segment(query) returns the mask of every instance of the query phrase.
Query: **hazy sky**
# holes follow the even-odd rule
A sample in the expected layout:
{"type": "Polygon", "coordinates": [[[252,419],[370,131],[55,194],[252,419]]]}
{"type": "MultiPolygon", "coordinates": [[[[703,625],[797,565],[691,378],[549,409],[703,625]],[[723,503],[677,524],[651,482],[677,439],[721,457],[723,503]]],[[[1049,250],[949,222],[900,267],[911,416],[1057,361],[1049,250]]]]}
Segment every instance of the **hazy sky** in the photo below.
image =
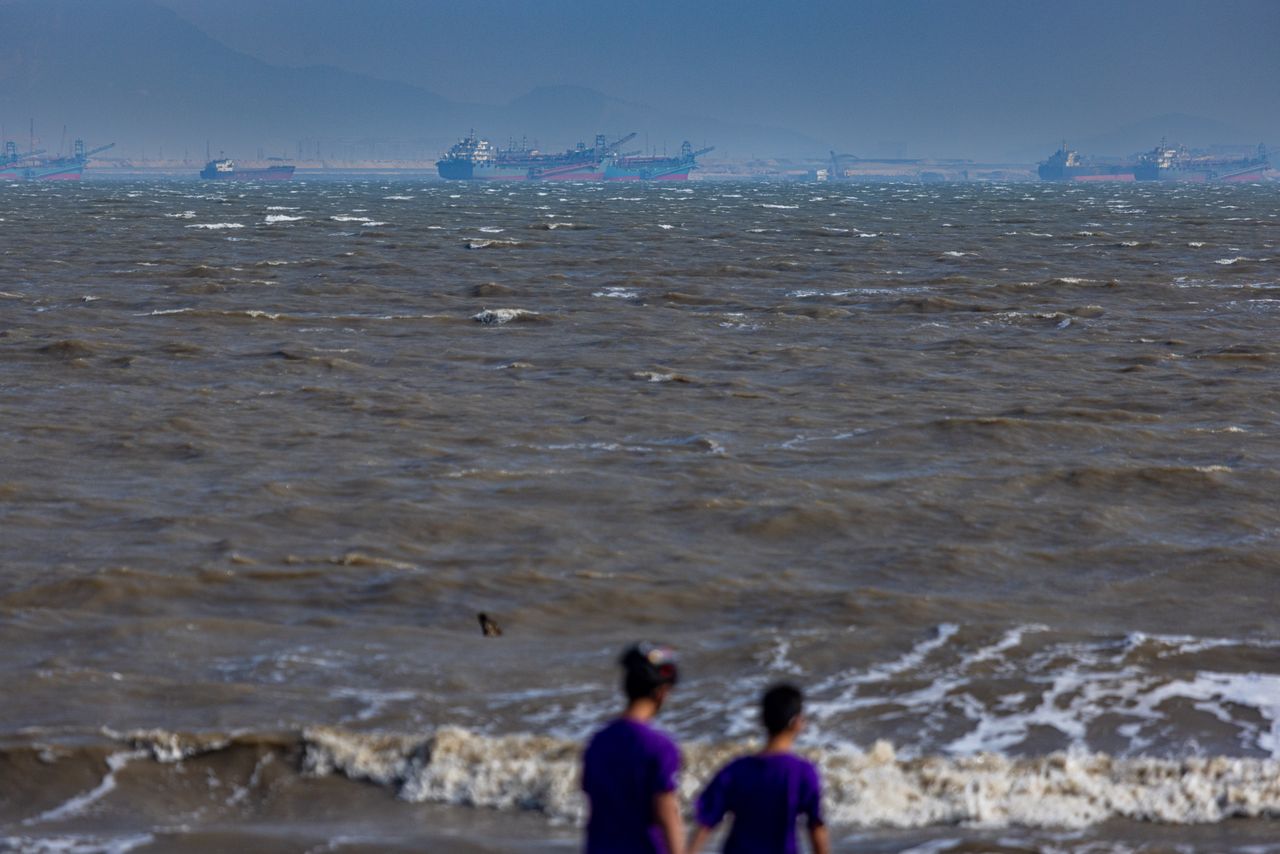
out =
{"type": "Polygon", "coordinates": [[[487,0],[477,3],[419,0],[161,0],[216,38],[264,60],[289,65],[326,64],[425,87],[456,100],[502,103],[540,85],[574,83],[622,98],[725,120],[787,126],[848,149],[905,140],[916,153],[994,151],[1011,138],[1026,142],[1099,134],[1152,116],[1182,112],[1218,121],[1280,146],[1280,0],[1120,0],[943,2],[939,0],[800,0],[796,2],[660,0],[608,3],[555,0],[487,0]]]}

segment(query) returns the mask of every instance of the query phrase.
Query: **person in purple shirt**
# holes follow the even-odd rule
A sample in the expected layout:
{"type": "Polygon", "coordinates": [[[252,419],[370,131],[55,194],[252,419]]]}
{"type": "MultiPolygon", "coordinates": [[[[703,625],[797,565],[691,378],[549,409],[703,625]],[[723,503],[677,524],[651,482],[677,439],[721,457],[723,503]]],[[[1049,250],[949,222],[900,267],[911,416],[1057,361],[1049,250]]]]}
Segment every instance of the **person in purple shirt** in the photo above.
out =
{"type": "Polygon", "coordinates": [[[675,792],[681,758],[676,744],[666,735],[649,724],[662,708],[678,677],[674,651],[664,647],[642,642],[628,649],[621,658],[627,704],[622,716],[609,723],[591,738],[583,758],[582,786],[591,804],[586,833],[585,854],[683,854],[683,825],[675,792]]]}
{"type": "Polygon", "coordinates": [[[791,752],[794,741],[804,725],[802,692],[794,686],[780,683],[767,690],[762,699],[762,717],[768,740],[760,753],[735,759],[719,771],[697,799],[696,812],[698,827],[687,848],[687,854],[696,854],[727,815],[733,814],[732,825],[723,848],[724,854],[795,854],[798,850],[796,835],[797,817],[806,815],[809,836],[814,854],[829,854],[829,841],[821,810],[821,789],[818,771],[812,763],[791,752]]]}

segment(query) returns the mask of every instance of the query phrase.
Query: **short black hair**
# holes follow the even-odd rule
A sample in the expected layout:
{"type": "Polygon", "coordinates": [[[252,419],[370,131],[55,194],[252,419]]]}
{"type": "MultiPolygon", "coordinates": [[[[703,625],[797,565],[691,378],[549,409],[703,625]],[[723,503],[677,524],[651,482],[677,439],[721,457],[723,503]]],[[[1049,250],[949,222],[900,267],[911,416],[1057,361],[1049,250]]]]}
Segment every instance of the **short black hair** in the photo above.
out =
{"type": "Polygon", "coordinates": [[[786,730],[802,711],[803,703],[803,695],[800,689],[791,684],[781,683],[771,686],[762,696],[762,721],[769,735],[776,735],[786,730]]]}
{"type": "Polygon", "coordinates": [[[620,662],[624,670],[623,689],[629,701],[652,697],[661,685],[674,685],[678,679],[674,652],[666,648],[646,643],[640,643],[629,648],[623,653],[620,662]]]}

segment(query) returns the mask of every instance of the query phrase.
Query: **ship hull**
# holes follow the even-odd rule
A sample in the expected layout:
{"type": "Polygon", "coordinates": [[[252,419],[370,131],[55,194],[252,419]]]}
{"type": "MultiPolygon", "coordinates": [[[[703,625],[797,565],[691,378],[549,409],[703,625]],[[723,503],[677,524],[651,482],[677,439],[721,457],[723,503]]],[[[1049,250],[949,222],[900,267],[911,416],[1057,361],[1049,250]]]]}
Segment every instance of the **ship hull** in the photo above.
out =
{"type": "Polygon", "coordinates": [[[437,162],[438,175],[447,180],[500,181],[599,181],[606,177],[601,166],[593,162],[563,165],[540,166],[523,163],[508,164],[500,163],[484,163],[474,164],[466,161],[445,159],[437,162]]]}
{"type": "Polygon", "coordinates": [[[649,181],[672,182],[685,181],[689,180],[689,172],[679,172],[660,175],[654,175],[650,176],[625,173],[606,174],[602,180],[613,182],[636,182],[649,181]]]}
{"type": "Polygon", "coordinates": [[[1211,169],[1200,170],[1192,169],[1166,169],[1150,170],[1138,175],[1137,180],[1147,182],[1153,181],[1177,183],[1249,183],[1264,181],[1266,166],[1259,166],[1252,168],[1223,174],[1211,169]]]}
{"type": "Polygon", "coordinates": [[[295,166],[278,166],[261,169],[238,169],[228,172],[219,172],[208,169],[201,171],[200,177],[207,180],[224,181],[287,181],[292,179],[295,170],[295,166]]]}
{"type": "Polygon", "coordinates": [[[0,180],[27,181],[80,181],[85,166],[79,164],[72,166],[56,167],[46,166],[36,167],[8,168],[0,169],[0,180]]]}
{"type": "Polygon", "coordinates": [[[1091,183],[1096,182],[1131,182],[1135,180],[1135,172],[1133,167],[1056,166],[1051,164],[1042,164],[1038,170],[1040,179],[1046,181],[1091,183]]]}

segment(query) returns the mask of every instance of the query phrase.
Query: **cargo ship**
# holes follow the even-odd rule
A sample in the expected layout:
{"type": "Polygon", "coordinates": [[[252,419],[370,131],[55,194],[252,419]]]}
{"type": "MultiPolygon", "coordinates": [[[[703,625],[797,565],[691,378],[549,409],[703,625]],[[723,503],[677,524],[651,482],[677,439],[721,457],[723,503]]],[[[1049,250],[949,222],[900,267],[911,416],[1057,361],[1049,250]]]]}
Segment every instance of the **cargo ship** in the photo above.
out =
{"type": "Polygon", "coordinates": [[[639,152],[621,152],[622,146],[637,135],[632,133],[610,143],[604,134],[597,135],[592,147],[582,143],[564,152],[545,153],[524,144],[517,146],[513,143],[505,149],[499,149],[487,140],[477,137],[474,130],[451,147],[436,164],[440,177],[449,180],[552,181],[596,181],[683,180],[696,165],[695,158],[711,149],[694,152],[689,143],[685,143],[680,157],[638,157],[639,152]]]}
{"type": "Polygon", "coordinates": [[[658,156],[620,156],[612,159],[606,163],[605,181],[682,181],[688,179],[690,171],[696,168],[696,158],[713,150],[713,146],[694,151],[690,142],[686,141],[682,145],[680,154],[674,157],[658,156]]]}
{"type": "Polygon", "coordinates": [[[1115,181],[1130,182],[1136,180],[1134,163],[1114,163],[1100,162],[1083,158],[1075,150],[1069,150],[1064,142],[1060,148],[1046,160],[1039,164],[1038,173],[1041,180],[1048,181],[1083,182],[1115,181]]]}
{"type": "Polygon", "coordinates": [[[3,157],[0,161],[0,180],[39,181],[71,181],[80,180],[91,157],[113,147],[113,143],[86,150],[83,140],[77,139],[74,143],[73,152],[70,156],[42,157],[43,150],[33,150],[19,154],[14,142],[5,142],[3,157]]]}
{"type": "Polygon", "coordinates": [[[199,174],[200,178],[210,180],[259,181],[286,181],[292,179],[295,169],[294,165],[274,165],[263,168],[238,169],[233,159],[222,158],[209,161],[199,174]]]}
{"type": "Polygon", "coordinates": [[[1184,146],[1172,147],[1162,141],[1160,145],[1141,156],[1135,168],[1135,178],[1139,181],[1164,181],[1198,183],[1216,182],[1243,183],[1262,181],[1270,167],[1268,151],[1264,145],[1259,145],[1253,155],[1233,157],[1193,152],[1184,146]]]}
{"type": "Polygon", "coordinates": [[[486,139],[478,138],[473,130],[449,150],[436,164],[440,177],[450,180],[552,181],[562,180],[599,181],[605,179],[605,165],[615,156],[620,146],[636,136],[631,134],[611,143],[602,135],[597,135],[591,148],[583,142],[564,152],[544,153],[523,143],[517,147],[513,142],[505,149],[499,149],[486,139]]]}

